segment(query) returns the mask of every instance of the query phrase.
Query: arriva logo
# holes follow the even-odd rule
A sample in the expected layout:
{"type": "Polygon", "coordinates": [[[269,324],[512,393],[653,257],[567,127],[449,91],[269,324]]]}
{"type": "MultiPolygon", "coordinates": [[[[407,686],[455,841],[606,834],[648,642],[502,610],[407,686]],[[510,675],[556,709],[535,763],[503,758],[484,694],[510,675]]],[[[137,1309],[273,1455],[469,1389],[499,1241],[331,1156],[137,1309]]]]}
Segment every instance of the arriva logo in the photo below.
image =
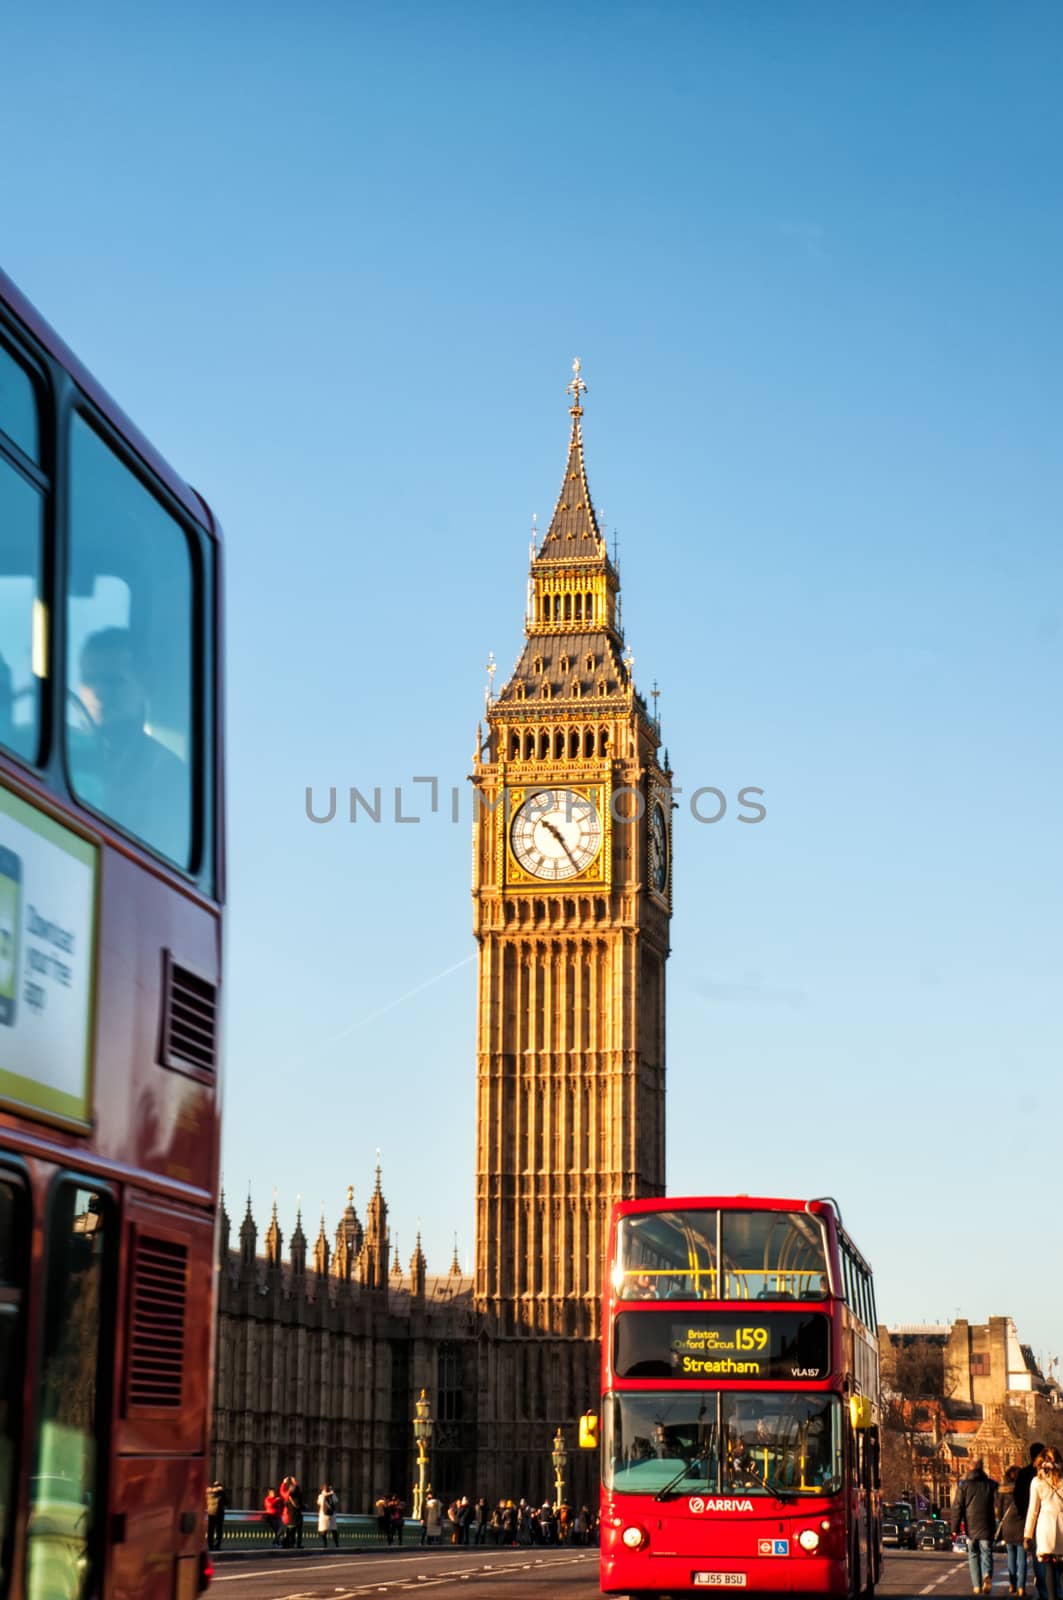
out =
{"type": "Polygon", "coordinates": [[[691,1497],[688,1502],[689,1511],[693,1514],[699,1514],[703,1512],[752,1512],[754,1508],[751,1500],[747,1498],[713,1498],[691,1497]]]}

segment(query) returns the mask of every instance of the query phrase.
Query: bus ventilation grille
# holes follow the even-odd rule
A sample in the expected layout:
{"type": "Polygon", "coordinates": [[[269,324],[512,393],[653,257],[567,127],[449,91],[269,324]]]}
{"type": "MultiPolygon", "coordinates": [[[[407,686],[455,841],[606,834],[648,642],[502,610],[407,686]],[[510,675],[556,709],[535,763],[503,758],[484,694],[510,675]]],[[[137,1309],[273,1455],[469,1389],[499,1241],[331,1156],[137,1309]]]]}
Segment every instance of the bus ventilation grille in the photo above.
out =
{"type": "Polygon", "coordinates": [[[164,1019],[161,1057],[164,1065],[185,1069],[191,1068],[212,1074],[216,1069],[217,991],[215,985],[176,963],[167,950],[164,997],[164,1019]]]}
{"type": "Polygon", "coordinates": [[[181,1399],[186,1304],[187,1248],[177,1243],[141,1236],[137,1240],[133,1293],[132,1330],[127,1396],[130,1406],[179,1408],[181,1399]]]}

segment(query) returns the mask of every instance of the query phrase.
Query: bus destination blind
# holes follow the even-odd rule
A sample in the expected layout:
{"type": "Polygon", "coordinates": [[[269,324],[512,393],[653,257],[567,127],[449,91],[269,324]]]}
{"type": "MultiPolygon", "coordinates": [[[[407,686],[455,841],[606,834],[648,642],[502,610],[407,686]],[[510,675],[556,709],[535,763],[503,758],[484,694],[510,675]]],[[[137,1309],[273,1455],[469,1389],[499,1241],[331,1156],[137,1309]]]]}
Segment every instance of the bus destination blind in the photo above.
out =
{"type": "Polygon", "coordinates": [[[685,1315],[658,1310],[622,1313],[616,1317],[614,1343],[614,1369],[618,1377],[643,1378],[820,1381],[829,1375],[829,1320],[822,1312],[726,1313],[685,1315]]]}

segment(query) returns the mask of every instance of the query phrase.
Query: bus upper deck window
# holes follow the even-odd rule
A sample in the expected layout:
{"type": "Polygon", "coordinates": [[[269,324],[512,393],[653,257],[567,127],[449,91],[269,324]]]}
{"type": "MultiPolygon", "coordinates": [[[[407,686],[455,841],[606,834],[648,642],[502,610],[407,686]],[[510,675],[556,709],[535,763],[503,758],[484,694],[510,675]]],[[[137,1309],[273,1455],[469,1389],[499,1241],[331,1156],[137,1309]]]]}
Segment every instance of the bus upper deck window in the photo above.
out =
{"type": "Polygon", "coordinates": [[[36,760],[39,752],[41,680],[46,672],[41,591],[45,480],[40,465],[40,436],[37,392],[28,371],[0,344],[0,529],[3,535],[0,545],[0,742],[26,760],[36,760]]]}
{"type": "Polygon", "coordinates": [[[721,1252],[726,1299],[821,1299],[825,1293],[827,1267],[821,1225],[815,1217],[806,1214],[763,1210],[755,1211],[724,1211],[721,1216],[721,1252]]]}
{"type": "Polygon", "coordinates": [[[191,865],[195,759],[193,704],[193,566],[189,539],[183,528],[81,417],[74,417],[71,442],[70,568],[67,602],[67,753],[71,782],[79,798],[183,869],[191,865]]]}

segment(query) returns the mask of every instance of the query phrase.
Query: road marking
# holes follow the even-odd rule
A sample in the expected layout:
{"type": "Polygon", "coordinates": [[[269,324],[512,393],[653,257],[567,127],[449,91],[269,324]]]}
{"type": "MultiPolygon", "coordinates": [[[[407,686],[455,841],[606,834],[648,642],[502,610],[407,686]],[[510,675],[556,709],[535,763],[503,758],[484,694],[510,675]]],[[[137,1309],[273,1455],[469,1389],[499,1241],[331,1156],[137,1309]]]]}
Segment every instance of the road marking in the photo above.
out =
{"type": "MultiPolygon", "coordinates": [[[[333,1600],[355,1600],[371,1594],[390,1594],[397,1591],[422,1590],[458,1580],[466,1581],[479,1576],[501,1576],[508,1570],[529,1571],[535,1568],[586,1564],[597,1559],[596,1554],[581,1552],[577,1554],[560,1554],[546,1558],[537,1557],[532,1561],[504,1561],[482,1562],[472,1568],[455,1570],[440,1563],[437,1576],[424,1573],[407,1575],[398,1571],[401,1564],[395,1556],[375,1561],[370,1558],[353,1555],[346,1561],[315,1565],[313,1571],[324,1571],[340,1566],[349,1571],[353,1561],[364,1568],[371,1564],[387,1566],[394,1576],[391,1582],[383,1583],[367,1575],[364,1580],[345,1585],[333,1585],[333,1600]]],[[[295,1568],[278,1569],[268,1565],[253,1572],[219,1575],[213,1582],[258,1579],[275,1572],[281,1576],[297,1571],[305,1582],[309,1575],[304,1563],[295,1568]]],[[[323,1588],[319,1587],[313,1590],[292,1591],[276,1597],[276,1600],[319,1600],[323,1588]]]]}
{"type": "Polygon", "coordinates": [[[965,1569],[967,1563],[961,1562],[948,1569],[932,1582],[919,1591],[919,1595],[928,1595],[938,1586],[965,1569]]]}

